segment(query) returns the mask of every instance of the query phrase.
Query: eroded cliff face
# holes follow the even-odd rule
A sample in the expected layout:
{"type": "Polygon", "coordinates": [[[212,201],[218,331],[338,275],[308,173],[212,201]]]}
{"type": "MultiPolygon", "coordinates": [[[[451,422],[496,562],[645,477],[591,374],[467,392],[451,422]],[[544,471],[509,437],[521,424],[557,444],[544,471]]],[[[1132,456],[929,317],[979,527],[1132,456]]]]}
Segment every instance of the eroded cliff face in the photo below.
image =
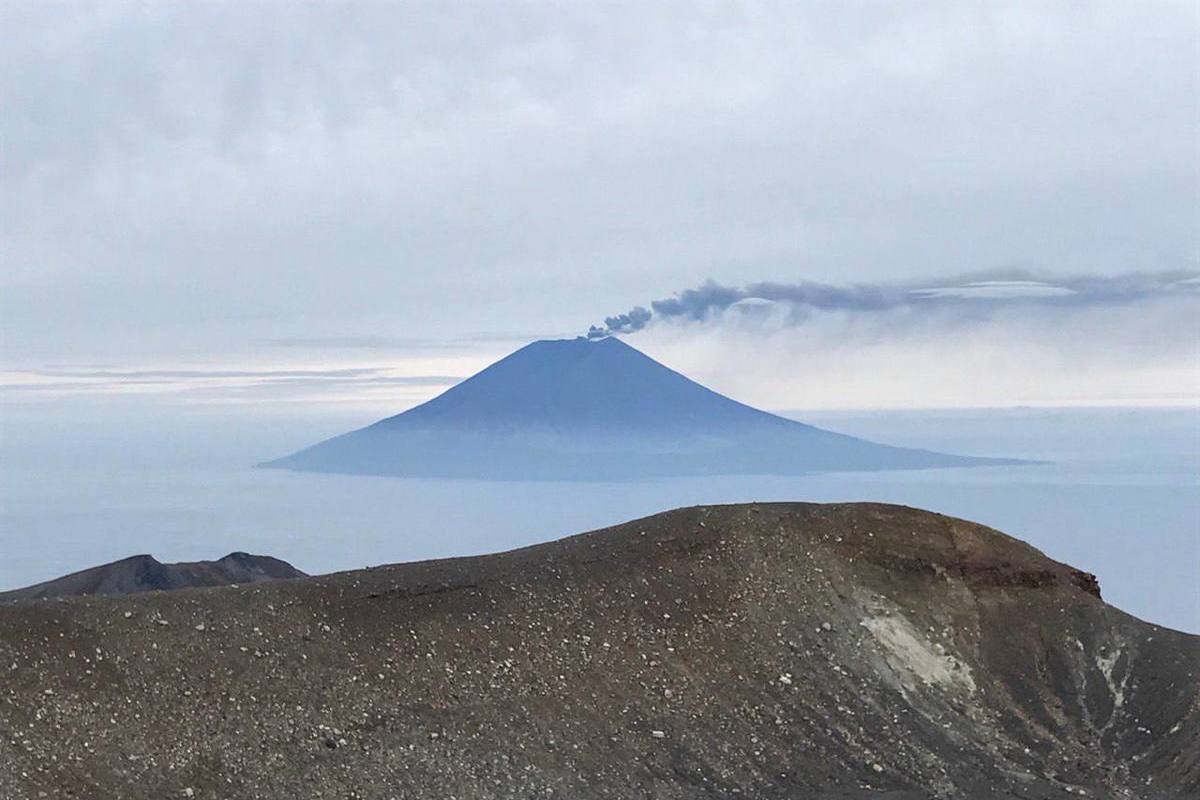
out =
{"type": "Polygon", "coordinates": [[[952,797],[1188,797],[1200,792],[1200,639],[1143,623],[1103,603],[1093,578],[987,527],[895,506],[774,504],[683,509],[549,544],[492,556],[402,565],[288,582],[129,597],[45,601],[0,608],[0,796],[47,796],[340,797],[952,797]]]}

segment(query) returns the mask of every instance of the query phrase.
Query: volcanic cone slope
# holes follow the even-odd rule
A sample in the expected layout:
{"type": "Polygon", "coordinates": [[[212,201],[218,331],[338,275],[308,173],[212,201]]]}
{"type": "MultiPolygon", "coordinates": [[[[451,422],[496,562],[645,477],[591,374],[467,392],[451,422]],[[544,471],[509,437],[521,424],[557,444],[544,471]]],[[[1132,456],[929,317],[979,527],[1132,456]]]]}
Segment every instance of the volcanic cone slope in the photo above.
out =
{"type": "Polygon", "coordinates": [[[535,341],[426,403],[403,413],[263,465],[269,467],[339,473],[521,480],[573,480],[728,474],[795,474],[824,470],[881,470],[1016,463],[1012,460],[965,457],[883,445],[813,427],[750,407],[710,390],[659,363],[616,338],[535,341]]]}
{"type": "Polygon", "coordinates": [[[595,798],[1094,797],[1183,798],[1200,792],[1200,638],[1146,624],[1103,603],[1095,579],[998,532],[960,520],[892,505],[769,505],[688,508],[518,551],[253,585],[114,597],[95,596],[0,606],[0,797],[210,798],[595,798]]]}

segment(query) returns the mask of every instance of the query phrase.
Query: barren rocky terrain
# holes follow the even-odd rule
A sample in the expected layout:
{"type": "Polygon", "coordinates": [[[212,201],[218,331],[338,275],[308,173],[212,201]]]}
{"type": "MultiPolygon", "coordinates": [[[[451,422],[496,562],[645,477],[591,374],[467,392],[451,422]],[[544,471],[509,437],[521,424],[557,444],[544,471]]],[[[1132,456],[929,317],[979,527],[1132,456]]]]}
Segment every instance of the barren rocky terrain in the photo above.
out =
{"type": "Polygon", "coordinates": [[[1184,798],[1200,796],[1200,638],[1144,623],[1102,602],[1095,579],[998,532],[961,520],[893,505],[767,504],[684,509],[510,553],[231,587],[30,601],[0,606],[0,798],[677,798],[1020,797],[1184,798]]]}

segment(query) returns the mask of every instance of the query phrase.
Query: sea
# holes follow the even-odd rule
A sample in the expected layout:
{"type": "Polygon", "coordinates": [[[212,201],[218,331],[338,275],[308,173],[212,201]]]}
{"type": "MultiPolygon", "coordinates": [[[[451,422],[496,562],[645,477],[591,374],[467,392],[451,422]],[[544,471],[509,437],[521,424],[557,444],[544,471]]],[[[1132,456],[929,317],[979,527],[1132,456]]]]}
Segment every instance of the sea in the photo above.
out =
{"type": "Polygon", "coordinates": [[[1200,634],[1200,408],[1029,408],[901,411],[785,411],[787,417],[880,442],[974,455],[1015,457],[1043,462],[1021,466],[826,474],[581,482],[493,482],[323,475],[258,469],[253,465],[370,422],[380,415],[358,410],[311,407],[181,404],[129,398],[87,402],[8,403],[0,411],[0,589],[15,588],[135,554],[148,553],[163,561],[214,559],[236,550],[277,556],[312,574],[397,562],[487,553],[524,546],[686,505],[768,501],[879,501],[909,505],[974,520],[1024,539],[1050,556],[1098,575],[1104,598],[1128,613],[1162,626],[1200,634]]]}

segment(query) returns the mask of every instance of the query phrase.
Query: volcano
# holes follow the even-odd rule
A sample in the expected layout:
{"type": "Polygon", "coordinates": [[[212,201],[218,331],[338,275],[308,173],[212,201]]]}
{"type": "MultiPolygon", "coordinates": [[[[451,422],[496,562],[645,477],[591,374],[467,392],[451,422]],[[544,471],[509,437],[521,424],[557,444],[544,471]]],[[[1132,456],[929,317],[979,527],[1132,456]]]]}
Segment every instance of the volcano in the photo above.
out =
{"type": "Polygon", "coordinates": [[[334,473],[505,480],[583,480],[742,474],[788,475],[822,471],[870,471],[1018,463],[1011,460],[968,457],[884,445],[828,431],[759,410],[715,392],[666,367],[615,337],[599,339],[543,340],[529,344],[420,406],[259,466],[334,473]]]}

